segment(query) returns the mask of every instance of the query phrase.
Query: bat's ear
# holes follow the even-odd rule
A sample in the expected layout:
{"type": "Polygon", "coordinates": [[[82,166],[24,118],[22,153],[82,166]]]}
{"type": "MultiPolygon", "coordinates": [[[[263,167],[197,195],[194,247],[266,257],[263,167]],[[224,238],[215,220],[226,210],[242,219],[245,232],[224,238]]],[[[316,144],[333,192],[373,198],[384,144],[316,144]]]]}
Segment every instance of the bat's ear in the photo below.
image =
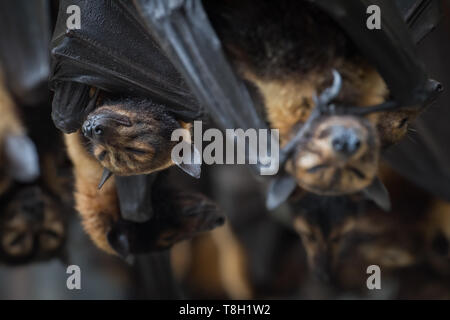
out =
{"type": "Polygon", "coordinates": [[[383,210],[386,211],[390,211],[391,209],[391,203],[388,190],[386,188],[379,178],[377,176],[370,186],[363,190],[363,193],[366,197],[374,202],[383,210]]]}
{"type": "Polygon", "coordinates": [[[274,180],[270,183],[266,201],[266,206],[268,210],[274,210],[289,198],[289,197],[295,189],[297,185],[295,178],[284,172],[278,176],[274,178],[274,180]]]}
{"type": "Polygon", "coordinates": [[[10,135],[5,138],[4,150],[8,164],[9,172],[14,179],[20,182],[27,183],[36,180],[40,174],[40,170],[38,153],[35,145],[31,139],[27,135],[23,134],[24,135],[10,135]]]}
{"type": "MultiPolygon", "coordinates": [[[[191,160],[189,161],[174,161],[175,165],[176,165],[186,173],[193,177],[197,179],[199,179],[201,175],[201,163],[202,157],[199,151],[192,142],[189,147],[191,151],[191,160]]],[[[183,142],[181,143],[185,143],[187,142],[183,142]]]]}

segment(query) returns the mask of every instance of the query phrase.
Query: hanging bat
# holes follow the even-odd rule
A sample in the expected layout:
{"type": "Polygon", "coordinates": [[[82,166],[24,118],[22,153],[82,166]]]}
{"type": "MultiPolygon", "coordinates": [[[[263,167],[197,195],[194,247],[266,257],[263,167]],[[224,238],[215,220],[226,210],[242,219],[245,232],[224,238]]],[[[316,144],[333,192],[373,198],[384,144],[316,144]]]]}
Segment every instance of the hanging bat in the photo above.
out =
{"type": "Polygon", "coordinates": [[[0,263],[15,265],[51,259],[55,257],[63,257],[67,228],[66,224],[70,197],[63,198],[70,192],[70,187],[64,181],[69,177],[60,176],[60,170],[63,166],[64,161],[59,157],[62,147],[57,133],[48,122],[42,109],[31,109],[24,112],[23,108],[18,107],[2,81],[0,81],[0,111],[2,115],[0,122],[0,166],[1,170],[0,183],[0,263]]]}
{"type": "MultiPolygon", "coordinates": [[[[436,24],[438,14],[420,16],[429,8],[430,2],[412,1],[402,3],[403,19],[395,2],[375,1],[383,10],[382,24],[386,27],[380,32],[371,32],[366,28],[361,28],[358,17],[365,17],[368,4],[364,1],[295,1],[267,2],[256,7],[251,1],[217,1],[213,2],[190,0],[169,3],[156,0],[137,0],[136,4],[149,30],[163,46],[175,65],[179,66],[198,99],[204,103],[217,122],[223,127],[260,128],[266,126],[256,110],[254,96],[259,97],[271,127],[280,129],[281,146],[288,145],[310,117],[316,104],[313,97],[330,87],[332,70],[336,69],[343,77],[342,89],[324,101],[343,108],[344,114],[365,116],[376,129],[382,147],[386,147],[402,138],[406,132],[408,124],[420,111],[422,106],[427,105],[441,89],[440,85],[428,79],[414,51],[414,42],[419,40],[430,30],[422,27],[427,24],[431,27],[436,24]],[[358,111],[350,106],[366,107],[358,111]],[[400,109],[401,105],[409,108],[400,109]]],[[[268,205],[273,208],[286,199],[297,184],[281,175],[270,190],[268,205]],[[281,194],[272,194],[276,189],[281,194]]],[[[367,187],[366,192],[373,197],[385,193],[373,176],[369,176],[352,189],[367,187]]],[[[321,184],[329,185],[335,177],[329,174],[321,184]]],[[[338,178],[346,180],[351,173],[347,173],[338,178]]],[[[437,1],[430,5],[434,8],[439,6],[437,1]]],[[[327,193],[327,189],[321,189],[318,193],[327,193]]],[[[387,202],[382,199],[374,199],[378,202],[387,202]]]]}
{"type": "MultiPolygon", "coordinates": [[[[102,176],[102,167],[99,161],[91,154],[86,146],[87,142],[81,133],[65,135],[69,155],[74,166],[75,186],[75,197],[76,209],[80,213],[84,228],[98,248],[112,254],[117,254],[124,258],[134,255],[151,251],[167,249],[175,243],[193,236],[199,232],[211,230],[217,226],[223,224],[224,220],[218,209],[210,200],[199,194],[172,190],[164,185],[164,178],[157,179],[152,188],[153,192],[144,196],[151,197],[152,209],[154,213],[148,221],[144,222],[127,221],[121,217],[121,208],[123,204],[119,204],[115,182],[116,176],[106,181],[102,176]],[[100,189],[97,184],[101,179],[103,184],[100,189]]],[[[150,210],[147,206],[146,211],[150,210]]]]}
{"type": "MultiPolygon", "coordinates": [[[[174,208],[166,208],[147,200],[154,189],[152,181],[140,175],[153,174],[174,165],[169,154],[172,148],[171,133],[178,128],[189,128],[189,122],[199,117],[202,111],[175,69],[142,26],[134,7],[129,1],[61,1],[55,30],[52,42],[52,70],[51,85],[54,91],[52,118],[57,127],[67,133],[77,132],[66,136],[66,143],[75,168],[76,191],[75,198],[77,208],[82,217],[84,227],[97,246],[111,253],[118,253],[122,256],[165,248],[197,232],[210,229],[221,223],[217,213],[204,198],[180,194],[172,199],[174,208]],[[83,24],[80,30],[66,30],[66,7],[74,4],[80,6],[83,24]],[[167,219],[159,219],[155,208],[167,214],[167,219]],[[112,25],[98,24],[98,16],[112,25]],[[117,175],[110,183],[105,181],[113,174],[117,175]],[[193,204],[195,198],[198,202],[197,207],[193,204]],[[161,240],[164,233],[168,240],[161,240]],[[134,188],[124,188],[128,184],[134,188]],[[141,224],[136,222],[137,217],[141,224]]],[[[183,169],[194,176],[199,176],[198,165],[177,164],[183,169]]]]}
{"type": "Polygon", "coordinates": [[[358,279],[356,275],[361,273],[365,266],[375,264],[389,270],[411,266],[423,260],[424,240],[421,229],[427,218],[432,199],[431,195],[402,178],[383,164],[381,171],[381,179],[391,191],[392,203],[392,210],[388,214],[359,195],[332,197],[321,197],[311,194],[299,194],[296,201],[292,203],[293,217],[293,226],[300,236],[306,251],[310,270],[323,280],[342,283],[342,278],[353,275],[358,279]]]}

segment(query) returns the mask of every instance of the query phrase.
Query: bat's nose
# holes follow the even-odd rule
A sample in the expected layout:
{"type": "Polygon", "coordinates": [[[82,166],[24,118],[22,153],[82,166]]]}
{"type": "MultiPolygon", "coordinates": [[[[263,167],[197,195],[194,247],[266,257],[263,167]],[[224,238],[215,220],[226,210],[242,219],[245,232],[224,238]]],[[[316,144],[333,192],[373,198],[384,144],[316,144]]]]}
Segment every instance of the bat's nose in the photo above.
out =
{"type": "Polygon", "coordinates": [[[335,127],[331,139],[331,143],[332,147],[335,152],[348,157],[352,155],[358,151],[361,146],[361,140],[358,134],[354,129],[350,128],[340,127],[335,127]]]}
{"type": "Polygon", "coordinates": [[[103,125],[99,123],[98,119],[97,118],[93,118],[85,121],[82,127],[82,133],[88,138],[93,138],[98,137],[102,135],[104,131],[103,125]]]}

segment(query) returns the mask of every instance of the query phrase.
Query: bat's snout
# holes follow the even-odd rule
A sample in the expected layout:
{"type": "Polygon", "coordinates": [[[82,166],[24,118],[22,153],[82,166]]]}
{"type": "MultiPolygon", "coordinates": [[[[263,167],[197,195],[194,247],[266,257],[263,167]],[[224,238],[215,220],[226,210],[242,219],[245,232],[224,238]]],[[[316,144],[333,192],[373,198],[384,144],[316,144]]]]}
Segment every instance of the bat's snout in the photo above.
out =
{"type": "Polygon", "coordinates": [[[96,113],[89,115],[87,119],[83,124],[81,129],[84,136],[92,140],[97,141],[105,141],[109,138],[112,139],[116,139],[120,135],[118,132],[120,127],[132,127],[131,120],[127,116],[115,113],[108,110],[103,111],[98,111],[96,113]]]}
{"type": "Polygon", "coordinates": [[[92,139],[98,138],[102,136],[103,136],[106,127],[104,124],[105,121],[102,121],[101,118],[95,117],[92,118],[85,121],[82,127],[82,132],[85,137],[92,139]]]}
{"type": "Polygon", "coordinates": [[[331,146],[335,153],[345,157],[349,157],[356,153],[360,149],[362,142],[363,138],[359,132],[353,128],[347,128],[342,126],[338,126],[333,128],[331,136],[331,146]]]}

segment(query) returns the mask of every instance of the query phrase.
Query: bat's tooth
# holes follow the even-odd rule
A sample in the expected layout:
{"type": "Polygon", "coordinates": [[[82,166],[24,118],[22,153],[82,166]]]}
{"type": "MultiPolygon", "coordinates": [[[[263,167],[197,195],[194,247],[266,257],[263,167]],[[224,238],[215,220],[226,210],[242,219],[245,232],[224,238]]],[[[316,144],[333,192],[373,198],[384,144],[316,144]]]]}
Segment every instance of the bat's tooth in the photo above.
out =
{"type": "Polygon", "coordinates": [[[386,188],[379,178],[377,177],[370,186],[363,190],[364,195],[368,198],[376,203],[379,207],[385,211],[390,211],[391,209],[391,203],[388,190],[386,188]]]}
{"type": "Polygon", "coordinates": [[[106,182],[112,175],[112,172],[105,168],[104,168],[101,179],[100,180],[100,184],[99,182],[98,189],[100,190],[102,187],[106,182]]]}

